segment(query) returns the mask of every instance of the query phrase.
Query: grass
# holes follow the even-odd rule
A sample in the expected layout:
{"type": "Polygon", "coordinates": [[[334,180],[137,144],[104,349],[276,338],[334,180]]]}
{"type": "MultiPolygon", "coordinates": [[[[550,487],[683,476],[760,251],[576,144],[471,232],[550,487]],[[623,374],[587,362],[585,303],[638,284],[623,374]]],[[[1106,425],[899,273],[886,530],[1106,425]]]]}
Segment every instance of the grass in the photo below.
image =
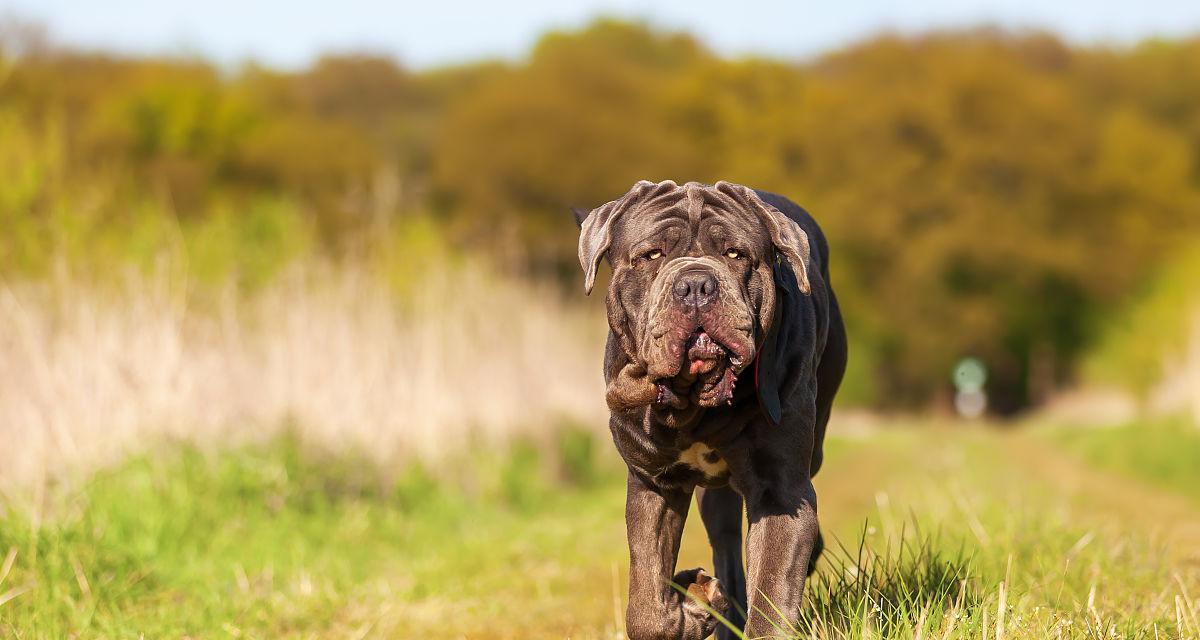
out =
{"type": "MultiPolygon", "coordinates": [[[[323,453],[288,437],[214,453],[185,445],[165,454],[135,458],[96,475],[82,486],[48,491],[41,502],[10,496],[0,524],[0,638],[228,637],[277,638],[616,638],[622,627],[627,560],[624,544],[622,475],[608,448],[575,431],[556,439],[477,451],[431,468],[414,464],[392,471],[371,460],[323,453]]],[[[1139,431],[1005,434],[974,429],[926,427],[882,431],[862,440],[835,439],[818,483],[822,524],[831,543],[811,584],[800,638],[1190,638],[1200,633],[1200,518],[1188,476],[1172,475],[1147,484],[1078,452],[1082,439],[1123,437],[1125,444],[1144,442],[1139,431]]],[[[680,566],[712,566],[697,517],[689,520],[680,566]]]]}
{"type": "MultiPolygon", "coordinates": [[[[477,454],[458,463],[479,473],[439,478],[417,465],[389,480],[370,461],[330,457],[301,448],[291,437],[213,455],[188,447],[166,456],[137,458],[98,475],[79,491],[58,498],[42,510],[11,506],[0,523],[0,552],[11,555],[10,569],[0,587],[6,602],[0,609],[0,637],[60,638],[81,632],[90,637],[180,637],[184,636],[323,637],[328,632],[351,633],[338,616],[382,575],[397,577],[394,595],[402,600],[431,601],[453,594],[459,598],[487,595],[501,584],[496,580],[466,581],[500,540],[555,541],[554,531],[533,531],[534,523],[560,508],[581,524],[601,512],[606,522],[619,513],[620,505],[593,498],[586,484],[551,492],[534,449],[525,444],[503,455],[477,454]]],[[[545,548],[570,559],[569,539],[545,548]]],[[[502,612],[481,598],[478,615],[502,612]]],[[[510,546],[508,554],[524,553],[510,546]]]]}
{"type": "Polygon", "coordinates": [[[449,270],[424,266],[422,290],[399,298],[381,270],[363,264],[325,265],[304,263],[252,293],[209,291],[164,269],[149,275],[133,272],[122,286],[98,287],[69,275],[44,281],[0,281],[0,426],[6,439],[23,443],[21,447],[0,447],[0,487],[43,483],[66,472],[109,464],[172,437],[204,444],[265,439],[290,423],[307,439],[337,450],[364,453],[383,466],[419,455],[430,459],[467,448],[475,438],[498,443],[569,420],[604,428],[603,382],[596,365],[607,329],[603,317],[528,283],[490,273],[476,263],[449,270]],[[553,354],[553,375],[548,375],[546,354],[553,354]]]}
{"type": "Polygon", "coordinates": [[[1109,429],[1083,430],[1065,430],[1058,432],[1058,438],[1066,447],[1080,455],[1092,464],[1116,471],[1128,477],[1148,482],[1167,489],[1180,491],[1200,500],[1200,431],[1186,420],[1170,420],[1148,423],[1132,423],[1109,429]]]}
{"type": "Polygon", "coordinates": [[[973,581],[971,558],[963,549],[948,552],[934,539],[916,535],[915,540],[902,535],[893,549],[886,545],[877,551],[867,546],[867,531],[864,527],[857,548],[836,545],[823,560],[829,564],[827,570],[817,573],[808,587],[810,603],[795,634],[804,636],[861,635],[874,631],[885,637],[892,637],[926,627],[929,620],[938,621],[962,611],[975,611],[981,598],[973,581]]]}
{"type": "Polygon", "coordinates": [[[332,614],[336,590],[364,577],[372,557],[394,551],[381,545],[386,536],[400,534],[403,511],[388,504],[382,490],[354,474],[350,465],[334,471],[299,459],[294,447],[283,445],[271,451],[241,450],[212,459],[191,448],[162,459],[140,458],[97,476],[84,490],[51,505],[48,523],[27,510],[9,514],[0,537],[0,547],[9,549],[16,561],[6,583],[24,592],[8,604],[5,619],[9,635],[52,638],[87,630],[99,637],[121,637],[134,630],[152,637],[172,637],[246,628],[269,630],[288,629],[303,615],[306,625],[332,614]]]}

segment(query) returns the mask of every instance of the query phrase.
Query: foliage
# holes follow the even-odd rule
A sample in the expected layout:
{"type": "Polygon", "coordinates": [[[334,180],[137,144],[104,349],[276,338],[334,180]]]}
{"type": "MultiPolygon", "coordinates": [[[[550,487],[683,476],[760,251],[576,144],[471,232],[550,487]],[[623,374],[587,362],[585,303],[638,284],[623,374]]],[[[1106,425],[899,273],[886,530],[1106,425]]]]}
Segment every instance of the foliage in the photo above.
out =
{"type": "Polygon", "coordinates": [[[1188,349],[1188,341],[1200,338],[1200,300],[1200,242],[1191,242],[1161,263],[1150,278],[1139,286],[1130,303],[1119,312],[1105,318],[1097,345],[1084,360],[1084,374],[1089,381],[1126,387],[1145,395],[1169,373],[1165,367],[1188,349]]]}
{"type": "Polygon", "coordinates": [[[833,276],[866,366],[855,370],[855,394],[874,405],[919,405],[946,394],[952,362],[971,354],[989,363],[993,408],[1009,412],[1036,402],[1075,374],[1075,364],[1103,322],[1200,223],[1200,95],[1200,40],[1152,41],[1128,49],[1069,47],[1051,35],[981,29],[907,37],[881,36],[803,64],[758,58],[722,59],[688,35],[603,19],[579,31],[546,33],[525,60],[416,71],[370,54],[330,56],[299,72],[283,72],[249,64],[230,73],[193,58],[121,58],[14,40],[0,49],[0,223],[0,272],[41,273],[61,254],[101,266],[122,260],[143,261],[183,238],[233,238],[227,249],[198,249],[198,272],[262,281],[282,262],[313,251],[356,257],[416,216],[454,248],[485,251],[510,268],[575,284],[574,233],[567,206],[592,206],[621,194],[635,179],[732,180],[786,194],[813,210],[826,229],[833,247],[833,276]]]}

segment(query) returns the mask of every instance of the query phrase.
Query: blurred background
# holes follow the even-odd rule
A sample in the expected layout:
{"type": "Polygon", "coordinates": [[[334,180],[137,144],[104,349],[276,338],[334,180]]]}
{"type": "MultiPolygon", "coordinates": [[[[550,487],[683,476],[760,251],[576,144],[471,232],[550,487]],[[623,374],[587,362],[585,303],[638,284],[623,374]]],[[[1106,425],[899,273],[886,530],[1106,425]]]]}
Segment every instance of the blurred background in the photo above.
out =
{"type": "MultiPolygon", "coordinates": [[[[867,3],[859,7],[750,6],[734,15],[712,3],[538,2],[493,8],[453,2],[424,7],[351,2],[325,9],[280,3],[103,3],[0,1],[0,440],[0,485],[20,496],[166,446],[226,447],[278,438],[384,465],[390,483],[411,460],[439,461],[490,445],[553,449],[554,478],[592,477],[590,435],[606,433],[600,360],[606,329],[602,296],[583,297],[570,206],[590,208],[621,195],[638,179],[729,180],[787,195],[817,216],[832,245],[832,276],[849,327],[852,361],[834,418],[851,434],[921,421],[949,422],[957,412],[1003,428],[1038,423],[1125,426],[1138,441],[1159,421],[1193,438],[1200,407],[1200,7],[1159,1],[1102,9],[1086,3],[867,3]]],[[[595,456],[613,461],[602,437],[595,456]]]]}

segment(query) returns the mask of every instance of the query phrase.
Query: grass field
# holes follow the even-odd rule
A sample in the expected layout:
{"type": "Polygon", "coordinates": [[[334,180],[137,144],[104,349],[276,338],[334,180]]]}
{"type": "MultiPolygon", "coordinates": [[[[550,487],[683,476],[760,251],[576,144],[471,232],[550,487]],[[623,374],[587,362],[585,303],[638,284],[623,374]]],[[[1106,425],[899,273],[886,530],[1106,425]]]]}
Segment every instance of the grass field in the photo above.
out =
{"type": "MultiPolygon", "coordinates": [[[[554,442],[462,456],[430,470],[417,466],[386,470],[367,462],[308,450],[292,437],[215,454],[182,447],[172,453],[130,460],[73,490],[51,489],[36,503],[27,495],[9,495],[0,528],[0,638],[176,638],[620,638],[626,573],[623,527],[623,478],[608,444],[568,432],[554,442]]],[[[1193,638],[1200,631],[1200,431],[1177,425],[1137,425],[1109,431],[1032,428],[1005,432],[958,425],[907,425],[853,438],[834,437],[818,484],[820,518],[832,544],[810,589],[807,637],[990,638],[1193,638]]],[[[712,566],[697,517],[686,532],[681,566],[712,566]]]]}

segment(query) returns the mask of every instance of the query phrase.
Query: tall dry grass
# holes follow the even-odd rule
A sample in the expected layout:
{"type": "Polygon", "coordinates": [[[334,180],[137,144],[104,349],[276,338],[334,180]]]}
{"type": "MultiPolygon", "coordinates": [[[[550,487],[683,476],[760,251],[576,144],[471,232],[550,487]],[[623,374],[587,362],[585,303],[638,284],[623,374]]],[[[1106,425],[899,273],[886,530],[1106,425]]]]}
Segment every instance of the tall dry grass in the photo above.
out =
{"type": "Polygon", "coordinates": [[[132,276],[116,287],[89,286],[67,276],[42,282],[0,283],[0,443],[0,485],[29,485],[100,464],[167,438],[206,443],[266,437],[285,429],[294,429],[308,442],[331,448],[364,452],[386,464],[411,456],[435,457],[476,438],[495,440],[569,420],[602,428],[605,419],[599,359],[605,329],[602,314],[587,313],[546,290],[492,277],[475,268],[430,273],[413,294],[399,299],[386,284],[365,269],[308,267],[295,269],[253,295],[193,296],[181,282],[169,276],[132,276]]]}

